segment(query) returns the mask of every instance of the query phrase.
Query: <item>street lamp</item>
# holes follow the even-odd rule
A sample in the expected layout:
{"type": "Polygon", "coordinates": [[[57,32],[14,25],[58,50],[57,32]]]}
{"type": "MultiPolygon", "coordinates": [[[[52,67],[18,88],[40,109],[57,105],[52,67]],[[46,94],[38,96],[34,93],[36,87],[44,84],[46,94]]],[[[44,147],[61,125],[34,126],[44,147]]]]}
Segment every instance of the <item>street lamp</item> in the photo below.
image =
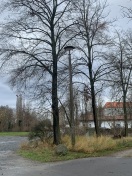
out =
{"type": "Polygon", "coordinates": [[[63,48],[66,50],[64,51],[68,51],[69,66],[69,85],[70,99],[70,116],[71,130],[71,138],[72,146],[76,145],[75,144],[75,131],[74,116],[74,110],[73,95],[73,91],[72,76],[72,71],[71,56],[71,51],[76,48],[72,46],[67,46],[63,48]]]}

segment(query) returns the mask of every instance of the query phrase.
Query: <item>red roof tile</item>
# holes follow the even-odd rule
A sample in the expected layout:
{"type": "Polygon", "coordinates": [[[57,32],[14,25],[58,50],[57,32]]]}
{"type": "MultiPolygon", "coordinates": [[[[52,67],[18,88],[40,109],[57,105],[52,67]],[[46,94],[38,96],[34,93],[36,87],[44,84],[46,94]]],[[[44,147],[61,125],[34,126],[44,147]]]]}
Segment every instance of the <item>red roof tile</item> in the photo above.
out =
{"type": "MultiPolygon", "coordinates": [[[[123,108],[123,102],[106,102],[106,105],[105,103],[104,108],[123,108]]],[[[126,105],[127,103],[127,107],[132,107],[132,102],[127,102],[126,105]]]]}

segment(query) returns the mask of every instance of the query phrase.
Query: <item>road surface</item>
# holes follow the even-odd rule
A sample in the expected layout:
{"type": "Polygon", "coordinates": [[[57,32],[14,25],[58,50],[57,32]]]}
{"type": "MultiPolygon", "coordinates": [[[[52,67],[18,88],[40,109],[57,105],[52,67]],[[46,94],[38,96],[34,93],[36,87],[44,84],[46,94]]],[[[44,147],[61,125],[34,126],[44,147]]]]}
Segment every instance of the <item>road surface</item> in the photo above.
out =
{"type": "MultiPolygon", "coordinates": [[[[115,155],[109,157],[91,158],[85,159],[81,159],[70,161],[61,162],[53,163],[48,163],[44,164],[24,159],[17,155],[16,154],[15,152],[18,148],[21,142],[25,140],[25,138],[19,137],[0,137],[0,176],[2,175],[9,176],[132,176],[132,158],[130,157],[122,157],[125,155],[119,153],[115,155]]],[[[127,152],[127,156],[129,153],[131,152],[127,152]]]]}

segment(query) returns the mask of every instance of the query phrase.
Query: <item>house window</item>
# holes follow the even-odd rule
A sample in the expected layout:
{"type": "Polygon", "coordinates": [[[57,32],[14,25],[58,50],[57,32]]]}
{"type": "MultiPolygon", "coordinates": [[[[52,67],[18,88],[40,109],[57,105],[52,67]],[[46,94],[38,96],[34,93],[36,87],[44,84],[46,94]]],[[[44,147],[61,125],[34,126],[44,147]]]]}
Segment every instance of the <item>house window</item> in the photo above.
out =
{"type": "Polygon", "coordinates": [[[121,126],[118,122],[116,125],[117,128],[120,128],[121,126]]]}
{"type": "Polygon", "coordinates": [[[87,126],[91,128],[92,127],[91,123],[87,126]]]}

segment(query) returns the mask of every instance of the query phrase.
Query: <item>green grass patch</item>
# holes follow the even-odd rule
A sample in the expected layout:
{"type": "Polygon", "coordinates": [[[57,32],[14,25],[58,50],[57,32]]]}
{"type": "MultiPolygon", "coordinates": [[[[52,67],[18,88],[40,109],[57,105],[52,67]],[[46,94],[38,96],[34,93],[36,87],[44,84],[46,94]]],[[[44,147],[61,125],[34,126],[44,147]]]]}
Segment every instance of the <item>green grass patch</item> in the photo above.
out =
{"type": "Polygon", "coordinates": [[[0,136],[21,136],[23,137],[26,136],[24,137],[28,136],[29,132],[0,132],[0,136]]]}
{"type": "Polygon", "coordinates": [[[132,138],[125,138],[114,140],[112,138],[108,137],[102,137],[98,138],[88,137],[90,138],[84,137],[77,137],[78,141],[77,141],[74,149],[72,148],[68,137],[67,137],[63,139],[63,143],[68,147],[69,152],[64,156],[59,156],[55,154],[54,150],[54,146],[50,144],[41,144],[43,143],[38,144],[38,147],[32,144],[26,144],[28,143],[23,144],[21,148],[18,153],[22,156],[29,159],[42,162],[51,162],[60,161],[71,160],[80,158],[95,157],[106,156],[112,154],[116,152],[121,151],[132,148],[132,138]]]}
{"type": "Polygon", "coordinates": [[[55,154],[54,150],[48,149],[47,148],[39,151],[31,150],[20,150],[19,149],[18,154],[28,159],[35,160],[33,161],[46,162],[50,162],[63,161],[76,159],[89,157],[93,155],[79,152],[74,152],[70,151],[66,154],[68,155],[63,156],[59,156],[55,154]]]}

